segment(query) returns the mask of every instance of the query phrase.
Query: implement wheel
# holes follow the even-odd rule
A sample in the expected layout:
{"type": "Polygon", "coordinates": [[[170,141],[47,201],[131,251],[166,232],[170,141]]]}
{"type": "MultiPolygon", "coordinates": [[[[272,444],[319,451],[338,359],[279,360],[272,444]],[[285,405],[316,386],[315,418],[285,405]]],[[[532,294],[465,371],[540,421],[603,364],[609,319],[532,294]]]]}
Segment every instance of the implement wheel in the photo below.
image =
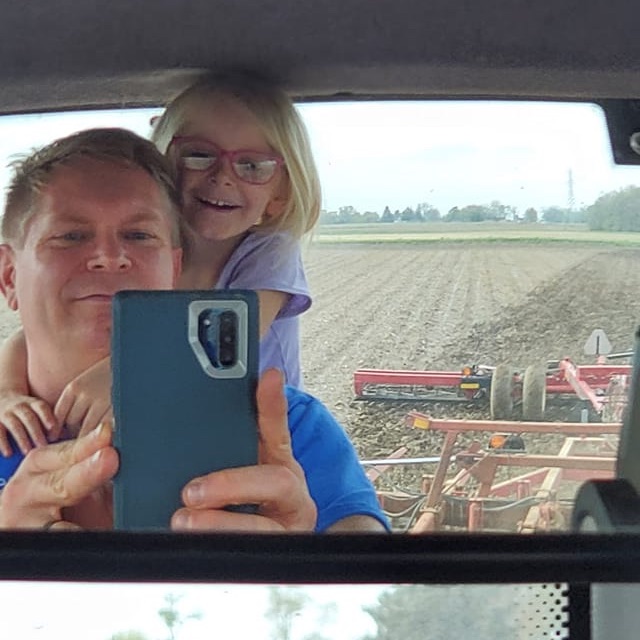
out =
{"type": "Polygon", "coordinates": [[[511,418],[513,407],[513,391],[514,387],[513,378],[513,373],[510,366],[504,364],[500,364],[494,369],[491,380],[490,395],[490,408],[491,418],[495,420],[507,420],[511,418]]]}
{"type": "Polygon", "coordinates": [[[546,365],[538,364],[527,366],[523,377],[522,398],[522,412],[523,420],[528,421],[541,421],[544,417],[546,402],[546,365]]]}

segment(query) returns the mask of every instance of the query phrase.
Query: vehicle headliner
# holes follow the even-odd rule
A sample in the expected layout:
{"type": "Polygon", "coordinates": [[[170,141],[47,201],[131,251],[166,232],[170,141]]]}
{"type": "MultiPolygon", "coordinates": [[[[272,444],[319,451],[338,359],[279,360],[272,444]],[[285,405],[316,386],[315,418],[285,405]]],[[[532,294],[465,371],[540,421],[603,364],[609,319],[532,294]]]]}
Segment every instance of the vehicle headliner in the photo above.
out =
{"type": "Polygon", "coordinates": [[[637,3],[629,0],[575,0],[535,3],[525,0],[341,0],[332,4],[310,0],[168,0],[148,2],[80,0],[35,0],[4,4],[0,26],[1,86],[0,113],[106,106],[161,105],[203,70],[234,66],[262,69],[277,77],[296,99],[333,99],[379,97],[425,97],[640,98],[640,40],[637,36],[637,3]]]}

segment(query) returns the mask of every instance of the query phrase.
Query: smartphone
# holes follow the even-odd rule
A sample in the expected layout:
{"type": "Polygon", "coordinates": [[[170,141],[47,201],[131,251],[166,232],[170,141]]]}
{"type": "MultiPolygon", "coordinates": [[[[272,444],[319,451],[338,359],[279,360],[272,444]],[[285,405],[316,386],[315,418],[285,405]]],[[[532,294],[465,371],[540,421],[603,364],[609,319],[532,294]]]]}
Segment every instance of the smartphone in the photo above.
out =
{"type": "Polygon", "coordinates": [[[112,368],[113,373],[112,396],[115,423],[114,444],[119,454],[120,466],[114,481],[114,528],[122,530],[151,530],[168,529],[172,514],[182,505],[181,490],[193,478],[221,469],[256,464],[258,443],[257,412],[255,396],[258,374],[258,301],[255,292],[240,290],[208,291],[123,291],[115,295],[113,305],[112,368]]]}

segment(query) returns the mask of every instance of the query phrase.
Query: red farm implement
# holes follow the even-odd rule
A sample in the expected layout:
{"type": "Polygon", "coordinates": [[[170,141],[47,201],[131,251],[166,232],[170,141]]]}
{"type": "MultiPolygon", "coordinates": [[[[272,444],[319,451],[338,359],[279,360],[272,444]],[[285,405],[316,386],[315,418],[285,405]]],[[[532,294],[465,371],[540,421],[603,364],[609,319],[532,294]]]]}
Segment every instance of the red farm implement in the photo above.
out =
{"type": "Polygon", "coordinates": [[[535,421],[544,419],[547,402],[579,401],[588,415],[604,421],[617,422],[621,420],[631,371],[631,364],[613,364],[614,360],[631,358],[632,352],[603,355],[608,343],[603,331],[595,330],[585,346],[585,353],[595,356],[595,364],[576,364],[569,358],[519,368],[506,364],[464,366],[461,371],[414,371],[371,369],[359,369],[354,374],[354,390],[356,398],[364,400],[406,400],[441,402],[460,402],[488,404],[492,419],[507,420],[514,418],[514,408],[520,407],[523,420],[535,421]]]}
{"type": "Polygon", "coordinates": [[[391,467],[398,465],[418,465],[435,471],[422,475],[421,491],[379,490],[378,496],[396,531],[415,533],[438,531],[485,531],[529,533],[567,529],[576,486],[588,479],[605,479],[613,477],[620,423],[571,423],[447,420],[433,420],[423,413],[409,412],[406,423],[411,427],[444,433],[443,445],[439,456],[420,458],[402,458],[406,450],[399,450],[386,459],[363,462],[371,479],[375,482],[391,467]],[[558,452],[552,455],[525,453],[522,434],[546,434],[561,434],[565,436],[558,452]],[[462,433],[479,435],[493,433],[486,449],[476,438],[465,450],[454,453],[458,436],[462,433]]]}

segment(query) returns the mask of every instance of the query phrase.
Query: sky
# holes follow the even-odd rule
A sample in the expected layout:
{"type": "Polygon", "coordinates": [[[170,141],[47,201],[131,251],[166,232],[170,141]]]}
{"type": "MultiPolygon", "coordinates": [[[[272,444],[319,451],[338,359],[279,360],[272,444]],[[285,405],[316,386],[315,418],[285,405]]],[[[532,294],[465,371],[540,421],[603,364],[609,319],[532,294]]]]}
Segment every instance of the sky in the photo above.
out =
{"type": "Polygon", "coordinates": [[[640,168],[620,168],[613,164],[603,112],[596,105],[492,102],[412,102],[408,103],[350,104],[329,112],[324,105],[306,106],[304,111],[327,192],[325,206],[332,210],[343,204],[351,204],[361,211],[369,209],[380,212],[388,204],[392,211],[428,201],[444,214],[454,206],[489,203],[494,200],[517,207],[522,214],[527,207],[567,206],[569,199],[569,171],[572,176],[574,205],[589,204],[604,192],[640,181],[640,168]]]}
{"type": "MultiPolygon", "coordinates": [[[[332,211],[349,204],[361,212],[404,209],[425,202],[437,207],[443,215],[453,207],[489,203],[495,200],[516,207],[521,215],[529,206],[540,210],[548,206],[590,205],[600,194],[631,184],[640,184],[640,167],[616,167],[613,162],[603,113],[598,106],[586,104],[433,101],[427,102],[303,104],[299,107],[309,131],[323,189],[323,208],[332,211]]],[[[148,136],[150,119],[158,110],[130,110],[124,111],[0,117],[0,182],[5,186],[9,175],[6,165],[16,153],[24,153],[55,138],[89,126],[124,126],[148,136]]]]}
{"type": "MultiPolygon", "coordinates": [[[[175,640],[233,639],[267,640],[272,637],[273,624],[265,615],[268,602],[268,586],[235,584],[119,584],[0,581],[0,637],[9,640],[107,640],[117,632],[136,631],[143,633],[148,640],[168,640],[169,634],[157,612],[166,605],[165,598],[168,594],[178,597],[177,610],[183,618],[198,613],[176,629],[175,640]]],[[[293,588],[301,591],[309,600],[301,612],[295,615],[291,627],[291,640],[301,640],[314,633],[332,640],[358,640],[377,631],[374,622],[363,609],[376,604],[378,596],[391,585],[302,585],[293,588]]],[[[549,595],[545,585],[491,585],[485,596],[511,606],[517,605],[515,620],[524,611],[529,622],[521,621],[524,628],[533,629],[533,623],[544,624],[538,596],[549,595]]],[[[451,598],[461,596],[456,585],[430,585],[429,603],[434,609],[434,616],[449,614],[451,598]],[[439,600],[443,604],[440,609],[433,603],[439,600]]],[[[483,591],[487,586],[480,584],[467,584],[464,592],[483,591]]],[[[504,623],[508,629],[513,621],[507,618],[504,623]]]]}
{"type": "MultiPolygon", "coordinates": [[[[165,595],[171,594],[179,597],[177,608],[182,615],[200,613],[202,617],[185,621],[176,634],[176,640],[201,640],[205,638],[241,638],[266,639],[270,637],[271,625],[264,615],[267,604],[267,587],[263,585],[123,584],[26,582],[0,582],[0,630],[3,638],[14,640],[108,640],[114,633],[132,630],[142,631],[150,640],[164,640],[170,636],[157,613],[165,604],[165,595]]],[[[379,585],[317,585],[299,587],[314,602],[296,617],[292,627],[292,640],[300,640],[309,633],[322,630],[331,640],[354,640],[376,630],[370,618],[363,610],[363,606],[373,604],[384,587],[379,585]]]]}

